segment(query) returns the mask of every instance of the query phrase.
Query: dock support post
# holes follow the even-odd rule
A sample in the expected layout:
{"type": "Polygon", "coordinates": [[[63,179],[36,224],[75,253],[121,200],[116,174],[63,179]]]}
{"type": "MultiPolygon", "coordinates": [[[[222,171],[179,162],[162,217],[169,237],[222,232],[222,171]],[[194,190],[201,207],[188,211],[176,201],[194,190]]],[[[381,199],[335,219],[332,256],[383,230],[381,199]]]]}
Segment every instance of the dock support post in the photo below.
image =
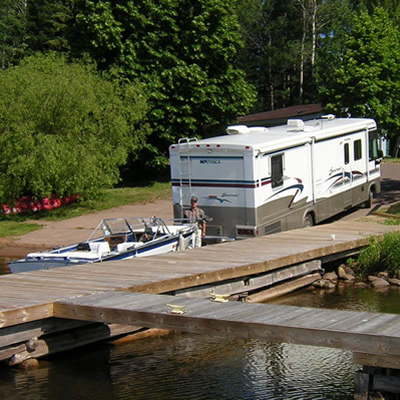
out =
{"type": "Polygon", "coordinates": [[[381,399],[383,394],[385,399],[396,399],[400,398],[400,355],[379,355],[353,352],[353,360],[355,364],[362,365],[362,370],[355,373],[355,385],[354,387],[355,399],[381,399]],[[365,397],[365,390],[366,390],[369,397],[365,397]]]}
{"type": "Polygon", "coordinates": [[[368,396],[370,383],[370,377],[369,373],[365,372],[365,367],[363,367],[363,370],[360,370],[355,373],[354,386],[354,399],[357,400],[368,400],[368,396]]]}

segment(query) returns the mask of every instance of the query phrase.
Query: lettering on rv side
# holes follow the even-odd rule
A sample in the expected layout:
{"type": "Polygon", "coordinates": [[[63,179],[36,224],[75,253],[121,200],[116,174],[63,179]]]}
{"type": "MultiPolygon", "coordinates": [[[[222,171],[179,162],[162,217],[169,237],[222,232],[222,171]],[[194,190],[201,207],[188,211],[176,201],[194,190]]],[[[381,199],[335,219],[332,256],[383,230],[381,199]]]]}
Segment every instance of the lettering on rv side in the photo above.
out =
{"type": "Polygon", "coordinates": [[[340,167],[336,168],[331,167],[329,171],[329,176],[331,176],[331,175],[339,172],[343,172],[343,168],[340,167]]]}
{"type": "Polygon", "coordinates": [[[226,197],[239,197],[239,194],[229,193],[222,193],[221,196],[213,195],[211,195],[207,196],[211,199],[219,201],[221,203],[228,202],[226,203],[231,203],[231,201],[226,197]]]}
{"type": "Polygon", "coordinates": [[[222,198],[227,197],[239,197],[239,194],[227,193],[222,193],[221,196],[222,198]]]}

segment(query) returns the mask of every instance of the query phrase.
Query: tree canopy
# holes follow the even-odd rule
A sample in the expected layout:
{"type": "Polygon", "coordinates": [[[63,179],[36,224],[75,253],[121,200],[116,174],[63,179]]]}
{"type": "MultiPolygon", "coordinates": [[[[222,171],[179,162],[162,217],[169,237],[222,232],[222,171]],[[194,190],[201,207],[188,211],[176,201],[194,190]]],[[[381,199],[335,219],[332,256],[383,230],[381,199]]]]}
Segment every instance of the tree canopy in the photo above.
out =
{"type": "Polygon", "coordinates": [[[140,123],[146,112],[146,103],[140,85],[122,84],[117,81],[111,82],[99,76],[92,66],[88,66],[81,63],[67,63],[65,59],[56,55],[40,56],[26,58],[20,65],[0,72],[0,144],[2,151],[0,162],[0,198],[4,201],[11,201],[23,195],[29,195],[38,198],[55,194],[59,196],[75,194],[89,197],[104,187],[109,187],[118,182],[119,176],[118,167],[126,162],[128,152],[139,149],[143,146],[146,134],[146,127],[140,127],[140,123]]]}
{"type": "Polygon", "coordinates": [[[99,185],[111,185],[118,181],[118,165],[132,177],[132,163],[139,159],[141,165],[158,168],[140,170],[154,175],[166,170],[168,146],[182,137],[211,136],[243,114],[308,103],[322,102],[325,109],[340,115],[375,118],[389,135],[399,135],[399,48],[400,0],[227,0],[137,0],[57,0],[17,1],[5,0],[0,3],[0,61],[2,98],[0,102],[1,139],[5,149],[0,160],[1,168],[0,200],[25,193],[39,196],[52,190],[62,194],[74,189],[87,194],[96,192],[88,179],[84,179],[82,170],[91,164],[99,185]],[[82,151],[81,164],[73,166],[72,149],[82,151]],[[34,163],[46,165],[46,173],[35,173],[34,163]],[[112,152],[109,160],[99,154],[100,147],[112,152]],[[70,119],[56,108],[59,103],[72,115],[70,119]],[[82,177],[73,184],[71,173],[74,169],[82,177]],[[23,59],[38,53],[49,54],[49,59],[38,57],[23,59]],[[58,68],[77,71],[76,80],[71,72],[60,73],[58,68]],[[92,65],[88,67],[81,62],[91,59],[92,65]],[[87,149],[82,145],[83,136],[87,142],[87,149]],[[25,171],[21,160],[26,157],[25,171]],[[53,52],[60,54],[61,58],[54,57],[53,52]],[[49,67],[57,62],[59,67],[49,67]],[[57,82],[53,89],[50,82],[57,82]]]}
{"type": "Polygon", "coordinates": [[[325,76],[325,80],[320,88],[322,97],[325,101],[327,110],[342,116],[350,116],[375,118],[381,127],[393,134],[398,134],[400,126],[400,37],[399,32],[392,23],[387,12],[381,8],[377,8],[372,15],[364,11],[355,16],[350,30],[345,33],[343,41],[344,52],[336,53],[336,68],[330,71],[329,76],[325,76]]]}
{"type": "Polygon", "coordinates": [[[90,39],[87,52],[104,68],[113,66],[120,75],[132,80],[139,80],[145,85],[150,107],[148,118],[151,124],[153,133],[149,140],[148,148],[155,156],[155,164],[165,163],[168,146],[183,136],[202,135],[216,127],[221,127],[238,115],[248,111],[255,97],[251,86],[245,79],[244,73],[236,67],[234,61],[239,48],[242,44],[238,20],[233,11],[235,0],[163,0],[156,2],[149,0],[141,0],[136,2],[116,1],[87,1],[85,8],[78,18],[90,39]]]}
{"type": "Polygon", "coordinates": [[[21,57],[26,49],[25,43],[26,33],[25,6],[23,0],[2,0],[0,3],[0,69],[5,69],[12,65],[20,57],[21,57]]]}

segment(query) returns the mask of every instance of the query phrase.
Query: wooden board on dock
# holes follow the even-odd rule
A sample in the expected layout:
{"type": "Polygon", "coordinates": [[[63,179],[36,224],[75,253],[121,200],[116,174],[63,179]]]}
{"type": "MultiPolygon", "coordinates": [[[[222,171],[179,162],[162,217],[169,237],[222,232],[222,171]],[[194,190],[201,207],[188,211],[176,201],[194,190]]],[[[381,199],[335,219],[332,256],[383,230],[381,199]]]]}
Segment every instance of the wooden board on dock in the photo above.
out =
{"type": "Polygon", "coordinates": [[[396,356],[400,356],[400,315],[322,309],[264,304],[253,304],[237,302],[217,302],[204,299],[197,299],[174,296],[140,294],[113,291],[54,303],[54,316],[68,319],[162,328],[194,333],[225,335],[246,338],[347,349],[357,352],[396,356]]]}

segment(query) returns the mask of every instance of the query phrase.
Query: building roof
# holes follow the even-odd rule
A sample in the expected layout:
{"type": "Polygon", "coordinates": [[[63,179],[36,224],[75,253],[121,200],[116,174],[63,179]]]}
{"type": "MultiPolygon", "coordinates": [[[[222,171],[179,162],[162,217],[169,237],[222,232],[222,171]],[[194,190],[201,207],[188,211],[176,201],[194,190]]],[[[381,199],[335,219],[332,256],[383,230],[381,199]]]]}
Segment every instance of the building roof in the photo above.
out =
{"type": "Polygon", "coordinates": [[[290,118],[310,119],[312,118],[321,116],[323,110],[321,104],[317,103],[318,104],[311,104],[294,106],[263,112],[237,117],[237,122],[245,124],[251,124],[255,122],[262,123],[266,124],[266,121],[269,121],[268,125],[279,123],[290,118]]]}

